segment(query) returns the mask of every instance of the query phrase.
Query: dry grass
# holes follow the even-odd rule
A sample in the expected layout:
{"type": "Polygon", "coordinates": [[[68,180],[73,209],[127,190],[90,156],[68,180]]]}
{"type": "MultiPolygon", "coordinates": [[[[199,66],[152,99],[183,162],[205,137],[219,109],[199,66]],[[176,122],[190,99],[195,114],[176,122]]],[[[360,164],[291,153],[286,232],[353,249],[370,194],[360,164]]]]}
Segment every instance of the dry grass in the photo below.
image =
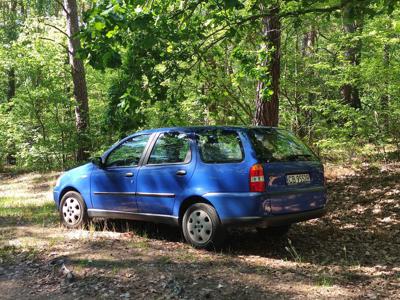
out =
{"type": "Polygon", "coordinates": [[[397,298],[400,287],[400,259],[398,253],[400,242],[400,165],[393,164],[377,166],[361,166],[357,169],[330,166],[326,168],[330,179],[328,186],[330,214],[321,219],[294,225],[286,240],[261,240],[254,231],[238,231],[233,233],[225,248],[218,252],[210,252],[193,249],[184,243],[178,229],[140,223],[121,222],[104,224],[94,224],[87,230],[65,230],[58,225],[50,191],[57,174],[28,174],[1,178],[0,197],[0,280],[1,298],[18,299],[32,298],[45,299],[82,298],[124,298],[155,299],[202,298],[229,299],[234,298],[259,299],[320,299],[397,298]],[[61,261],[76,274],[76,282],[65,283],[58,271],[61,261]]]}
{"type": "Polygon", "coordinates": [[[16,176],[0,174],[0,219],[3,224],[21,225],[31,223],[46,225],[53,225],[56,219],[55,206],[52,197],[52,190],[59,173],[38,174],[40,173],[30,173],[16,176]]]}

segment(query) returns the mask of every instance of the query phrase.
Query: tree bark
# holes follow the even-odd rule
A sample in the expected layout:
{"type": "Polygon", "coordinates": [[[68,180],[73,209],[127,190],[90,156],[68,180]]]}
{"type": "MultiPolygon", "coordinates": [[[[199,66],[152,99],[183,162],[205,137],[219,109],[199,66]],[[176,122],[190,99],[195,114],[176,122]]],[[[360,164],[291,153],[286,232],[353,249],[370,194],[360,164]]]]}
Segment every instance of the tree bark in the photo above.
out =
{"type": "Polygon", "coordinates": [[[9,101],[15,96],[16,90],[16,85],[15,70],[12,66],[7,72],[8,78],[8,85],[7,96],[7,100],[9,101]]]}
{"type": "MultiPolygon", "coordinates": [[[[385,92],[381,97],[380,101],[382,112],[384,129],[389,132],[389,101],[390,99],[388,89],[388,80],[385,76],[384,82],[385,86],[384,88],[385,92]]],[[[383,62],[384,70],[386,71],[389,69],[390,65],[390,51],[389,46],[387,43],[384,47],[384,53],[383,62]]]]}
{"type": "MultiPolygon", "coordinates": [[[[348,4],[343,7],[342,12],[343,29],[346,34],[351,37],[352,36],[359,31],[362,31],[363,27],[363,16],[362,9],[350,1],[348,4]]],[[[357,86],[351,83],[346,83],[341,87],[341,92],[345,103],[349,105],[354,108],[361,108],[361,102],[359,94],[359,90],[357,86]]],[[[353,42],[349,42],[344,51],[345,60],[351,67],[355,67],[360,65],[361,59],[361,54],[362,42],[359,40],[354,43],[353,42]]]]}
{"type": "Polygon", "coordinates": [[[279,95],[280,73],[280,59],[281,37],[281,23],[279,15],[279,4],[277,3],[267,9],[263,5],[261,8],[262,11],[267,11],[268,15],[262,18],[262,31],[263,43],[267,54],[265,59],[261,63],[262,66],[267,67],[267,72],[270,78],[270,85],[268,85],[268,81],[264,79],[259,80],[257,83],[255,105],[256,103],[256,109],[253,121],[253,125],[260,126],[277,126],[279,122],[279,95]],[[267,95],[266,90],[272,91],[272,95],[267,95]]]}
{"type": "Polygon", "coordinates": [[[67,32],[68,37],[69,61],[71,68],[74,90],[74,97],[76,101],[75,111],[76,123],[76,128],[78,137],[78,141],[76,157],[77,161],[82,161],[88,159],[88,140],[87,131],[89,123],[89,112],[87,88],[84,65],[82,60],[76,57],[76,53],[81,47],[80,41],[77,35],[79,32],[79,25],[77,5],[76,0],[64,0],[64,5],[67,22],[67,32]]]}
{"type": "MultiPolygon", "coordinates": [[[[317,31],[314,26],[311,26],[310,30],[304,34],[302,44],[302,54],[303,58],[311,58],[314,54],[315,45],[317,40],[317,31]]],[[[302,126],[300,132],[300,136],[304,137],[307,135],[310,142],[312,139],[312,132],[313,114],[312,110],[304,110],[305,118],[305,126],[302,126]],[[305,131],[307,127],[308,132],[305,131]]],[[[314,105],[316,98],[316,94],[311,91],[307,93],[307,101],[309,106],[314,105]]],[[[305,75],[307,78],[314,79],[317,75],[312,71],[305,71],[305,75]]],[[[309,81],[309,86],[312,86],[309,81]]],[[[305,68],[307,70],[309,69],[305,68]]]]}
{"type": "Polygon", "coordinates": [[[317,37],[317,32],[313,25],[310,29],[310,30],[305,33],[304,34],[302,42],[302,53],[303,57],[308,57],[312,56],[314,49],[317,37]]]}
{"type": "MultiPolygon", "coordinates": [[[[15,28],[17,23],[17,2],[13,0],[10,4],[9,13],[9,18],[10,18],[8,26],[10,28],[7,28],[6,33],[8,37],[8,41],[14,41],[17,39],[17,35],[18,35],[15,28]]],[[[9,70],[7,70],[8,83],[7,92],[7,100],[9,101],[15,96],[16,90],[16,85],[15,70],[13,66],[11,66],[9,70]]]]}

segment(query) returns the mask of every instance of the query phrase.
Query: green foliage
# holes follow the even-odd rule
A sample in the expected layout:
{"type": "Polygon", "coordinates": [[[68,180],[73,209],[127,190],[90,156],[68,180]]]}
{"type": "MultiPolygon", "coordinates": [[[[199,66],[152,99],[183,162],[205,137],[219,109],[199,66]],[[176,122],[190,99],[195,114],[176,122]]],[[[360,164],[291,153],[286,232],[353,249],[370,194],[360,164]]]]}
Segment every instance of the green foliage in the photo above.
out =
{"type": "MultiPolygon", "coordinates": [[[[267,51],[261,34],[262,20],[261,2],[252,0],[175,1],[111,0],[84,1],[78,1],[84,26],[80,36],[84,48],[78,55],[85,60],[89,94],[90,116],[89,136],[93,155],[98,155],[118,139],[142,128],[171,126],[220,124],[250,125],[254,115],[256,89],[258,80],[264,81],[264,95],[270,96],[271,73],[260,62],[271,58],[271,51],[267,51]]],[[[279,1],[282,27],[281,74],[280,83],[280,126],[291,129],[308,142],[322,155],[329,159],[345,159],[378,150],[388,157],[387,151],[400,150],[400,90],[396,80],[400,75],[399,39],[398,35],[400,10],[396,0],[377,1],[301,0],[279,1]],[[361,99],[362,109],[352,108],[343,101],[342,88],[346,83],[358,88],[361,99]],[[351,63],[346,55],[346,50],[361,45],[358,64],[351,63]],[[350,24],[357,20],[358,29],[353,32],[345,32],[342,24],[350,24]]],[[[54,0],[20,1],[15,8],[4,5],[0,31],[0,166],[15,159],[19,167],[36,169],[67,168],[74,165],[78,140],[76,135],[73,91],[66,49],[66,36],[59,31],[66,27],[61,6],[54,0]],[[9,99],[10,82],[12,70],[15,74],[15,94],[9,99]]],[[[267,8],[278,4],[274,1],[264,2],[267,8]]]]}
{"type": "MultiPolygon", "coordinates": [[[[72,95],[72,84],[65,45],[66,41],[64,35],[53,27],[63,28],[64,22],[59,18],[28,18],[25,23],[16,40],[6,45],[2,44],[0,48],[0,55],[4,59],[0,71],[7,77],[7,70],[12,67],[15,71],[16,81],[16,91],[14,97],[10,100],[6,100],[6,93],[2,94],[2,99],[0,103],[0,165],[7,160],[15,161],[19,168],[38,170],[70,168],[76,164],[75,157],[77,138],[75,127],[74,99],[72,95]]],[[[90,99],[92,127],[89,133],[93,147],[112,142],[114,137],[104,138],[108,132],[105,113],[106,107],[104,100],[107,96],[108,83],[113,76],[112,72],[105,74],[89,68],[87,74],[88,83],[90,90],[90,99]]],[[[2,84],[3,90],[7,90],[7,79],[2,84]]]]}

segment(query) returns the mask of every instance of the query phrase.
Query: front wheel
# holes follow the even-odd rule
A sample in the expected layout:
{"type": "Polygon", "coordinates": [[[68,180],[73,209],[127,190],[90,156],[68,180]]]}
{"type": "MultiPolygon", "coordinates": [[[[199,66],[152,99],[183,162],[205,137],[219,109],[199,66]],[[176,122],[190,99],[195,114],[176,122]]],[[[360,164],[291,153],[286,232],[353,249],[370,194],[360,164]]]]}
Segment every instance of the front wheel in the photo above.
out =
{"type": "Polygon", "coordinates": [[[219,248],[223,244],[225,236],[225,231],[214,208],[210,205],[203,203],[197,203],[190,206],[186,211],[183,217],[182,226],[183,235],[188,243],[197,248],[209,249],[214,248],[219,248]]]}
{"type": "Polygon", "coordinates": [[[67,192],[62,198],[60,205],[60,215],[61,221],[64,226],[72,229],[81,228],[86,224],[88,219],[86,207],[85,203],[82,197],[79,193],[74,191],[67,192]]]}

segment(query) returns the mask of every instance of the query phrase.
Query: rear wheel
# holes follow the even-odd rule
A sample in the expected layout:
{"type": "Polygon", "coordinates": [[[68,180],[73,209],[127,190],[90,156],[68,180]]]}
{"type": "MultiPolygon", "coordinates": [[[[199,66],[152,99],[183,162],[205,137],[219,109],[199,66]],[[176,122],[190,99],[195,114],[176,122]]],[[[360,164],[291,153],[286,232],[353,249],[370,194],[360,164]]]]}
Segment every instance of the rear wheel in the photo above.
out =
{"type": "Polygon", "coordinates": [[[190,206],[186,211],[183,217],[182,224],[182,228],[184,236],[187,242],[197,248],[210,249],[219,247],[223,244],[225,236],[225,232],[215,210],[211,205],[203,203],[197,203],[190,206]]]}
{"type": "Polygon", "coordinates": [[[262,228],[256,228],[259,235],[265,238],[269,238],[267,237],[274,238],[281,238],[285,236],[287,236],[286,235],[290,229],[291,224],[287,225],[274,227],[262,228]]]}
{"type": "Polygon", "coordinates": [[[81,228],[86,224],[88,219],[86,206],[81,195],[77,192],[73,191],[68,192],[62,197],[60,205],[60,215],[62,224],[67,227],[73,229],[77,228],[81,228]]]}

